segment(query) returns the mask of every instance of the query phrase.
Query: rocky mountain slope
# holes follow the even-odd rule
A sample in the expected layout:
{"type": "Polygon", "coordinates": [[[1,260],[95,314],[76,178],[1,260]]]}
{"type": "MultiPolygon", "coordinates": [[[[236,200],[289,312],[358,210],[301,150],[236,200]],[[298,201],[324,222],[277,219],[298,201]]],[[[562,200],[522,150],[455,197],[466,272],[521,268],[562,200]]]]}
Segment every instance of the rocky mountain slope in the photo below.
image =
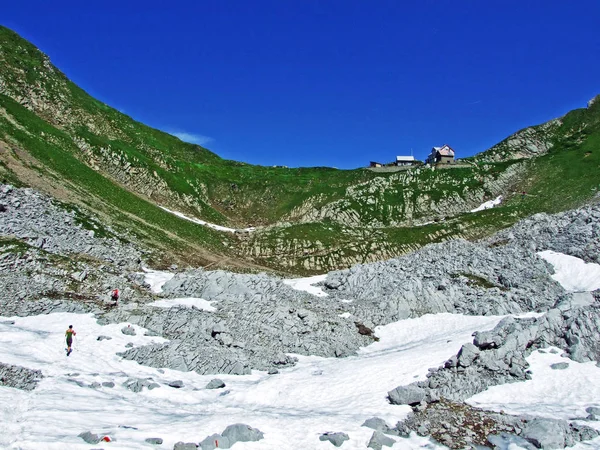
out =
{"type": "Polygon", "coordinates": [[[149,248],[157,248],[164,265],[181,262],[254,271],[266,269],[297,273],[314,273],[397,256],[432,242],[485,236],[533,213],[564,210],[585,203],[598,187],[598,152],[600,107],[597,102],[549,123],[521,131],[491,149],[452,168],[441,170],[419,167],[395,173],[377,173],[364,169],[346,171],[324,168],[293,169],[256,166],[222,159],[211,152],[139,123],[86,94],[53,65],[45,54],[7,28],[0,27],[0,177],[16,185],[39,189],[84,211],[98,214],[102,222],[129,234],[131,239],[149,248]],[[174,216],[155,205],[163,206],[212,223],[237,228],[258,227],[254,233],[220,233],[174,216]],[[483,212],[472,218],[464,213],[501,194],[504,199],[502,212],[483,212]],[[524,199],[515,194],[524,190],[530,195],[524,199]]]}
{"type": "Polygon", "coordinates": [[[203,372],[244,371],[254,368],[267,368],[289,363],[286,353],[315,354],[326,356],[344,356],[367,344],[372,337],[366,330],[395,321],[425,314],[446,312],[478,315],[541,312],[554,308],[570,297],[551,276],[551,267],[536,254],[547,249],[577,256],[587,261],[597,262],[600,239],[600,210],[598,204],[556,215],[537,215],[489,238],[474,242],[456,240],[427,246],[406,256],[329,273],[322,285],[327,296],[316,302],[313,295],[293,289],[277,277],[197,269],[179,270],[162,288],[162,296],[173,298],[200,298],[217,303],[217,312],[170,309],[160,311],[143,305],[156,299],[145,283],[142,269],[148,255],[111,229],[104,229],[90,218],[83,220],[75,211],[57,205],[30,189],[18,189],[4,185],[0,190],[0,224],[3,252],[1,256],[2,314],[29,314],[52,311],[92,311],[103,314],[104,320],[135,323],[172,339],[171,344],[155,349],[138,350],[129,356],[150,364],[168,366],[176,361],[183,367],[203,372]],[[124,301],[131,307],[111,309],[107,306],[108,294],[115,286],[121,289],[124,301]],[[225,370],[214,354],[222,351],[224,359],[237,362],[237,368],[225,370]],[[187,345],[194,356],[180,358],[187,345]],[[206,342],[199,351],[197,344],[199,340],[206,342]]]}

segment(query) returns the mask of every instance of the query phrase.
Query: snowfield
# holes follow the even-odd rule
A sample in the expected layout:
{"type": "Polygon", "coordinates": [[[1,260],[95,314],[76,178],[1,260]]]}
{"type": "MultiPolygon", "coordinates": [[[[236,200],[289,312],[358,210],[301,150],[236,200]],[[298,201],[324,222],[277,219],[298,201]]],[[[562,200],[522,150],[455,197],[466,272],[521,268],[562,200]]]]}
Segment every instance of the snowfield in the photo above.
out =
{"type": "Polygon", "coordinates": [[[552,251],[544,251],[537,254],[547,261],[552,264],[556,273],[551,277],[555,280],[560,283],[567,292],[585,292],[600,289],[600,265],[593,263],[587,263],[579,258],[552,251]]]}
{"type": "Polygon", "coordinates": [[[153,270],[145,268],[143,274],[145,278],[145,282],[150,285],[150,288],[153,293],[160,293],[164,284],[169,281],[174,277],[174,273],[169,273],[171,272],[153,270]]]}
{"type": "MultiPolygon", "coordinates": [[[[208,390],[204,387],[214,376],[145,367],[116,356],[130,342],[136,346],[166,340],[142,335],[144,330],[136,326],[137,336],[126,336],[119,331],[127,324],[98,325],[91,315],[57,313],[42,316],[3,318],[0,322],[0,361],[43,370],[45,377],[34,391],[28,392],[0,386],[0,419],[4,430],[0,435],[0,447],[28,449],[94,448],[76,436],[85,431],[108,436],[117,441],[103,444],[104,448],[133,449],[156,448],[144,442],[147,437],[161,437],[165,441],[161,448],[170,448],[178,441],[197,442],[231,424],[242,422],[266,433],[262,441],[234,444],[235,449],[332,449],[332,444],[318,440],[319,434],[329,431],[347,432],[351,439],[343,444],[344,449],[365,449],[373,430],[359,426],[373,415],[383,418],[392,426],[408,414],[410,407],[390,405],[386,399],[387,392],[397,386],[424,379],[428,368],[437,366],[459,350],[463,343],[470,341],[472,331],[492,329],[502,317],[475,317],[447,314],[427,315],[376,328],[380,341],[360,350],[357,356],[340,359],[300,356],[298,364],[272,376],[258,370],[247,376],[219,375],[227,385],[224,389],[208,390]],[[152,378],[161,388],[134,393],[121,385],[130,378],[152,378]],[[64,329],[72,323],[77,331],[73,354],[66,358],[64,350],[64,329]],[[176,390],[166,384],[182,379],[184,387],[176,390]],[[94,383],[115,382],[114,388],[89,386],[94,383]],[[96,340],[100,335],[111,336],[111,340],[96,340]]],[[[529,359],[533,369],[533,379],[526,382],[494,387],[472,398],[471,404],[518,413],[527,411],[550,417],[567,418],[583,416],[586,406],[600,406],[600,369],[593,364],[578,364],[554,354],[536,352],[529,359]],[[570,361],[568,370],[551,370],[548,365],[558,361],[570,361]]],[[[410,439],[397,438],[396,449],[442,448],[414,434],[410,439]]],[[[600,440],[578,444],[575,449],[600,448],[600,440]]]]}
{"type": "Polygon", "coordinates": [[[234,233],[238,231],[250,232],[255,231],[255,227],[250,227],[242,229],[238,229],[232,228],[210,223],[200,219],[189,217],[180,212],[174,211],[164,207],[158,206],[162,209],[176,216],[188,221],[214,229],[220,231],[234,233]]]}
{"type": "Polygon", "coordinates": [[[500,205],[502,202],[503,198],[502,196],[498,196],[498,197],[492,200],[485,202],[476,208],[471,210],[470,212],[472,213],[477,212],[488,209],[495,208],[493,207],[500,205]]]}
{"type": "MultiPolygon", "coordinates": [[[[494,386],[470,398],[467,402],[473,406],[516,414],[532,414],[543,417],[569,420],[577,417],[582,418],[587,416],[585,409],[589,406],[600,407],[600,369],[596,366],[595,362],[579,363],[560,355],[564,353],[560,349],[550,348],[542,351],[536,351],[527,358],[532,372],[532,379],[525,382],[494,386]],[[551,365],[557,363],[567,363],[568,367],[564,369],[552,369],[551,365]]],[[[585,422],[590,426],[594,426],[594,422],[585,422]]],[[[600,425],[595,427],[600,430],[600,425]]]]}
{"type": "Polygon", "coordinates": [[[148,304],[151,306],[166,308],[181,306],[186,307],[193,307],[210,312],[216,311],[216,307],[212,306],[213,301],[209,301],[199,298],[189,297],[191,298],[179,298],[160,300],[148,304]]]}
{"type": "Polygon", "coordinates": [[[323,281],[326,279],[327,275],[319,275],[310,277],[302,278],[286,279],[282,281],[294,289],[307,292],[319,297],[325,297],[328,295],[318,286],[314,286],[314,285],[323,281]]]}
{"type": "MultiPolygon", "coordinates": [[[[0,361],[42,370],[45,377],[34,391],[28,392],[0,386],[0,420],[5,431],[0,434],[0,447],[30,449],[94,448],[77,437],[80,432],[89,431],[116,439],[104,448],[137,449],[153,447],[143,441],[149,437],[162,437],[165,442],[161,448],[171,448],[176,441],[198,442],[211,434],[220,432],[228,425],[241,421],[266,433],[260,442],[236,443],[235,449],[330,449],[332,444],[318,440],[319,434],[329,431],[344,431],[351,437],[343,446],[347,449],[364,449],[373,431],[359,425],[372,416],[382,417],[392,426],[409,412],[410,408],[388,404],[386,394],[396,386],[425,378],[428,368],[437,366],[457,351],[475,330],[492,329],[501,317],[472,317],[448,314],[424,316],[376,328],[381,340],[361,350],[357,356],[341,359],[299,356],[299,364],[274,375],[256,371],[246,376],[219,376],[227,385],[225,389],[209,390],[204,388],[214,376],[145,367],[116,356],[130,342],[137,346],[153,342],[165,342],[163,338],[143,336],[144,330],[136,326],[137,336],[126,336],[119,331],[125,324],[98,325],[92,316],[67,313],[57,313],[42,316],[3,318],[0,324],[0,361]],[[121,386],[128,378],[150,378],[160,384],[160,388],[134,393],[121,386]],[[77,332],[72,355],[65,357],[64,330],[72,323],[77,332]],[[115,387],[89,388],[92,382],[115,382],[115,387]],[[166,383],[181,379],[185,386],[180,389],[169,387],[166,383]],[[111,336],[111,340],[96,340],[100,335],[111,336]]],[[[414,435],[411,439],[400,439],[394,448],[422,448],[428,440],[414,435]]]]}
{"type": "MultiPolygon", "coordinates": [[[[165,338],[145,336],[143,328],[133,325],[135,337],[120,332],[128,323],[99,325],[91,314],[54,313],[27,317],[0,317],[0,361],[42,371],[44,377],[33,392],[0,386],[0,448],[21,449],[89,449],[93,448],[126,449],[172,448],[177,441],[198,442],[234,423],[244,423],[264,432],[264,439],[257,442],[237,442],[232,448],[240,450],[333,449],[332,443],[319,441],[319,436],[326,432],[346,432],[350,438],[341,447],[346,450],[364,450],[374,430],[360,426],[367,419],[377,416],[393,426],[410,412],[410,407],[390,405],[386,393],[398,386],[426,379],[427,369],[437,367],[458,351],[465,342],[472,342],[472,332],[490,330],[501,320],[501,316],[467,316],[452,314],[430,314],[377,327],[374,332],[381,340],[359,350],[356,356],[335,358],[296,355],[298,364],[272,375],[257,370],[248,375],[208,375],[142,366],[117,355],[129,347],[166,342],[165,338]],[[123,386],[130,379],[145,379],[161,386],[136,393],[123,386]],[[86,431],[110,437],[113,442],[87,445],[78,435],[86,431]],[[72,355],[66,357],[64,331],[71,323],[77,332],[72,355]],[[217,376],[227,384],[223,389],[206,389],[207,383],[217,376]],[[164,442],[159,448],[144,441],[153,437],[163,438],[164,442]],[[184,382],[181,388],[169,387],[176,379],[184,382]],[[111,339],[98,340],[101,335],[111,339]]],[[[529,355],[533,379],[523,382],[491,387],[467,400],[472,405],[515,414],[528,413],[550,418],[571,419],[585,417],[587,406],[600,407],[600,368],[593,363],[578,363],[562,356],[560,349],[546,349],[529,355]],[[560,370],[552,369],[550,365],[567,362],[569,366],[560,370]]],[[[586,292],[600,287],[600,266],[553,252],[543,252],[539,254],[555,267],[555,279],[569,291],[591,296],[586,292]]],[[[215,312],[214,302],[196,298],[175,298],[156,301],[152,305],[158,307],[195,307],[215,312]]],[[[410,438],[396,438],[394,449],[445,448],[413,433],[410,438]]],[[[324,276],[283,281],[296,289],[303,289],[321,296],[325,295],[315,284],[324,280],[324,276]]],[[[146,280],[157,294],[173,273],[145,270],[146,280]]],[[[576,450],[600,448],[600,438],[571,447],[576,450]]],[[[600,422],[584,422],[589,426],[600,428],[600,422]]],[[[519,450],[512,443],[505,450],[519,450]]],[[[522,316],[536,316],[540,313],[529,313],[522,316]]]]}

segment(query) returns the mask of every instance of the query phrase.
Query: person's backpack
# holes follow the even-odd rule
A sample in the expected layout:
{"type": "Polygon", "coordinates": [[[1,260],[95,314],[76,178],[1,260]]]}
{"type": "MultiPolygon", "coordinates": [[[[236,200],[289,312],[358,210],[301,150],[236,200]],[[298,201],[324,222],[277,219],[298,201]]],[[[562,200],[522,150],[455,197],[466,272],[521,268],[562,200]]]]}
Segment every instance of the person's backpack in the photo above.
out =
{"type": "Polygon", "coordinates": [[[111,298],[116,301],[119,297],[119,293],[118,289],[116,289],[112,291],[111,298]]]}

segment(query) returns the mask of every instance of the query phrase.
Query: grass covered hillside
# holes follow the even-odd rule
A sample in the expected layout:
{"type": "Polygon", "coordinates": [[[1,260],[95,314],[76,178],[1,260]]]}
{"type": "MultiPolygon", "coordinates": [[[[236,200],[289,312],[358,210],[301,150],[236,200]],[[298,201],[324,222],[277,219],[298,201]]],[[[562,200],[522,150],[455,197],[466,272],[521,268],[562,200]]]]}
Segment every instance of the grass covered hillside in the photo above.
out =
{"type": "Polygon", "coordinates": [[[68,79],[40,50],[8,29],[0,26],[0,178],[13,184],[37,188],[69,204],[76,205],[82,216],[91,215],[153,249],[157,264],[178,261],[244,270],[271,269],[294,273],[309,273],[349,266],[355,263],[392,257],[431,242],[460,237],[471,238],[485,235],[526,216],[540,211],[554,211],[580,205],[593,197],[599,185],[600,106],[597,102],[584,109],[573,111],[560,119],[516,133],[488,151],[446,170],[417,167],[393,173],[376,173],[367,169],[339,170],[328,168],[288,168],[256,166],[223,159],[206,149],[144,125],[88,95],[68,79]],[[173,216],[159,205],[208,222],[233,228],[258,227],[250,234],[222,232],[173,216]],[[506,197],[501,208],[468,215],[467,211],[499,195],[506,197]],[[517,193],[525,190],[529,194],[523,198],[517,193]]]}

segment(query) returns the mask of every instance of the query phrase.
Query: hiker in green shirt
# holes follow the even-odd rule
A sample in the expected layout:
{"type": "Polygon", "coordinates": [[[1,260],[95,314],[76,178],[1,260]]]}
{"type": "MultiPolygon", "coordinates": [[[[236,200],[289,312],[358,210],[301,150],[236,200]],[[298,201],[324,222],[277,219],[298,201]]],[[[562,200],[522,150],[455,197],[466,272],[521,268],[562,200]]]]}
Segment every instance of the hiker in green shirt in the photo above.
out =
{"type": "Polygon", "coordinates": [[[73,325],[69,325],[69,327],[66,331],[65,335],[66,337],[67,351],[67,356],[69,356],[72,351],[71,345],[72,347],[73,338],[76,334],[75,330],[73,329],[73,325]]]}

